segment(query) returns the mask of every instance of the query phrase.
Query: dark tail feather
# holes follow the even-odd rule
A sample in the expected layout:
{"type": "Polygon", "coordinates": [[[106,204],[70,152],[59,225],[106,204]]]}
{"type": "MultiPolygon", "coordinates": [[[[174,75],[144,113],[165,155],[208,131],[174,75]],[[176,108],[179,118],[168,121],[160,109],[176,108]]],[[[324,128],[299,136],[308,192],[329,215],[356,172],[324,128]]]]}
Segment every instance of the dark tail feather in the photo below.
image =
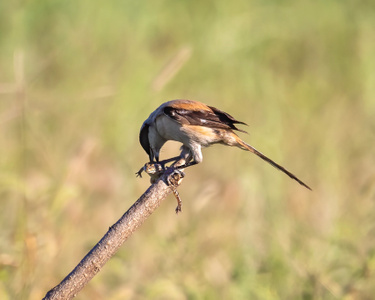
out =
{"type": "Polygon", "coordinates": [[[293,174],[263,154],[257,150],[253,147],[241,140],[242,141],[238,141],[241,148],[245,150],[249,151],[255,154],[265,161],[267,162],[277,169],[283,172],[291,178],[295,180],[300,184],[310,190],[312,190],[311,188],[299,179],[293,174]]]}

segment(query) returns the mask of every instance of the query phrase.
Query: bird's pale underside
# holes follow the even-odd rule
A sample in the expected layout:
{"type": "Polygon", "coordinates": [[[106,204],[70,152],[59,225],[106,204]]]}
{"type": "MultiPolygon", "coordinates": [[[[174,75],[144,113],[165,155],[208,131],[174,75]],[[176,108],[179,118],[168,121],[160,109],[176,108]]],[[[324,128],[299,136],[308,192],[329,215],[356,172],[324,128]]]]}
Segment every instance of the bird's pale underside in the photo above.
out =
{"type": "MultiPolygon", "coordinates": [[[[186,100],[172,100],[162,104],[153,112],[150,115],[143,124],[140,131],[140,142],[143,148],[149,156],[150,163],[160,163],[163,167],[166,162],[172,162],[172,166],[179,168],[185,168],[203,161],[202,148],[215,144],[222,144],[230,146],[234,146],[253,153],[273,166],[283,172],[303,186],[311,190],[311,188],[293,174],[242,140],[234,131],[246,132],[236,127],[237,124],[247,125],[245,123],[237,120],[229,114],[214,107],[196,101],[186,100]],[[160,162],[159,157],[160,151],[162,147],[169,140],[174,140],[182,143],[180,155],[176,157],[160,162]]],[[[144,168],[143,168],[136,174],[140,175],[144,168]]]]}

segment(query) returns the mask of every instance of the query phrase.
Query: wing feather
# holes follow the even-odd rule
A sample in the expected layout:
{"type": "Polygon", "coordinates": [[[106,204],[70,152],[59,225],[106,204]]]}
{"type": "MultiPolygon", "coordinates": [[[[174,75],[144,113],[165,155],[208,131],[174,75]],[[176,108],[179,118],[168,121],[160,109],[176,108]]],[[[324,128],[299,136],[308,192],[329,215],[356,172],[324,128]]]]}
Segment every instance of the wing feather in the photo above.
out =
{"type": "Polygon", "coordinates": [[[237,120],[229,114],[216,108],[211,106],[201,105],[195,105],[197,106],[190,105],[186,108],[182,105],[171,105],[165,107],[163,111],[165,115],[175,120],[183,125],[195,125],[213,128],[216,129],[227,129],[240,131],[246,133],[246,131],[237,128],[234,124],[239,124],[248,125],[245,123],[237,120]]]}

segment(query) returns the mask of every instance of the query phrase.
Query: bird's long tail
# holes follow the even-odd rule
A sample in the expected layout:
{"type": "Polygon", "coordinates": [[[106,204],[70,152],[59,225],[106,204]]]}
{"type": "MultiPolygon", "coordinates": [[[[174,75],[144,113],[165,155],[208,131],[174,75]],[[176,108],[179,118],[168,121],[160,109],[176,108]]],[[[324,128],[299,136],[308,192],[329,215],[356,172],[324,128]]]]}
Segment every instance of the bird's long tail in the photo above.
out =
{"type": "Polygon", "coordinates": [[[300,184],[310,190],[312,189],[293,174],[280,165],[275,162],[257,150],[253,147],[243,141],[239,138],[237,139],[238,145],[241,149],[249,151],[255,154],[262,159],[270,164],[277,169],[283,172],[291,178],[295,180],[300,184]]]}

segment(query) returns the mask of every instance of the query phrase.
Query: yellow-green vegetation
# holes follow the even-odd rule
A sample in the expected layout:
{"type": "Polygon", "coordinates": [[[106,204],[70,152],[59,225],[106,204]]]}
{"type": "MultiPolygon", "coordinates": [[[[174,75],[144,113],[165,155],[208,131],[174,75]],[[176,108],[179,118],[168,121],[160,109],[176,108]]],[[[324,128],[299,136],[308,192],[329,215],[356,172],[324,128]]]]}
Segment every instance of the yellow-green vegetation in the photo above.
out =
{"type": "MultiPolygon", "coordinates": [[[[242,138],[290,170],[314,189],[312,193],[248,152],[221,146],[205,149],[203,163],[186,170],[186,177],[179,191],[183,200],[183,214],[174,215],[175,199],[171,195],[84,289],[76,299],[372,299],[375,294],[375,1],[274,1],[104,1],[41,0],[37,1],[0,1],[0,10],[0,299],[38,299],[63,279],[109,228],[149,186],[148,179],[135,178],[135,172],[149,159],[137,141],[139,128],[151,111],[167,99],[186,98],[201,101],[224,110],[248,124],[249,135],[242,138]]],[[[163,157],[175,155],[179,149],[173,143],[163,151],[163,157]]]]}

